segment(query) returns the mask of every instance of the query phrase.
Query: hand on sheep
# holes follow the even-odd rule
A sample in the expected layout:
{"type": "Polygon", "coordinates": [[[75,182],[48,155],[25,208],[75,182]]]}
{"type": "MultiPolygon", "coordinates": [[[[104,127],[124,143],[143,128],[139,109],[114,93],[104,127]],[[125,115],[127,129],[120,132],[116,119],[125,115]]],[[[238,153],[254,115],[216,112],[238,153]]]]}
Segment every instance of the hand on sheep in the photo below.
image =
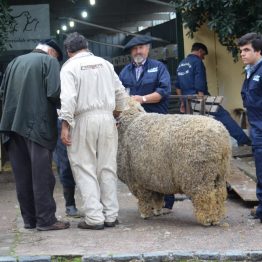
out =
{"type": "Polygon", "coordinates": [[[143,103],[143,96],[136,95],[131,97],[133,98],[133,99],[141,104],[143,103]]]}

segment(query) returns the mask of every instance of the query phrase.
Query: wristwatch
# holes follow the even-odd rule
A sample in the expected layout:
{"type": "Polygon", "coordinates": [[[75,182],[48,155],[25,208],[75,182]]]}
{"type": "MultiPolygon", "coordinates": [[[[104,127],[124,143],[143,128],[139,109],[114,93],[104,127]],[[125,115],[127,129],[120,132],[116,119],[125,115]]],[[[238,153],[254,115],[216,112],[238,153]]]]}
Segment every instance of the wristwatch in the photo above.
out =
{"type": "Polygon", "coordinates": [[[142,100],[144,104],[147,100],[145,96],[142,96],[142,100]]]}

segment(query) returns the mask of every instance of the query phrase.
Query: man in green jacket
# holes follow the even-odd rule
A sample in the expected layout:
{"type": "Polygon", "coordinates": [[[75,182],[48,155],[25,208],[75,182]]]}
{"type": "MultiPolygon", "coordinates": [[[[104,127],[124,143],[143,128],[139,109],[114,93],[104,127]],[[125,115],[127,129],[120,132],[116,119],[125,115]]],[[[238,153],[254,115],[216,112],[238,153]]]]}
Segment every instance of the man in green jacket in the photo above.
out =
{"type": "Polygon", "coordinates": [[[57,117],[56,109],[60,102],[60,79],[59,74],[60,70],[60,66],[57,60],[62,60],[62,53],[58,45],[50,38],[39,43],[31,53],[17,57],[9,63],[3,78],[1,86],[2,112],[2,116],[0,126],[0,130],[3,134],[3,142],[8,153],[15,179],[18,200],[20,205],[21,214],[24,221],[24,228],[29,229],[36,228],[41,231],[52,230],[65,229],[69,227],[69,223],[56,220],[55,216],[56,208],[56,204],[53,197],[53,192],[55,184],[55,178],[52,171],[52,151],[56,145],[57,137],[57,129],[56,125],[57,117]]]}

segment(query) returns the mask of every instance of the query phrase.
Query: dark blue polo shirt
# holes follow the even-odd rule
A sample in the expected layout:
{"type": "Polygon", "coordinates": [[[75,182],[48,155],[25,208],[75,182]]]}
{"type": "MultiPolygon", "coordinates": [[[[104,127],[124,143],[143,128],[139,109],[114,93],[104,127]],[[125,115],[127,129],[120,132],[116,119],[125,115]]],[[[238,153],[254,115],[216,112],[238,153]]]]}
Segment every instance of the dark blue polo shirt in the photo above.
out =
{"type": "Polygon", "coordinates": [[[198,56],[193,54],[189,54],[186,58],[181,61],[177,69],[177,78],[175,83],[175,87],[179,89],[181,89],[182,94],[185,95],[193,95],[199,93],[197,92],[202,92],[206,95],[209,95],[207,85],[206,74],[206,70],[204,64],[201,59],[198,56]]]}
{"type": "Polygon", "coordinates": [[[153,112],[166,114],[168,111],[168,97],[171,92],[171,84],[169,72],[164,64],[156,60],[151,59],[147,59],[143,66],[142,72],[138,80],[136,78],[135,65],[131,63],[125,66],[120,73],[119,77],[125,87],[130,89],[130,95],[137,95],[144,96],[156,92],[158,93],[163,97],[159,103],[146,103],[142,105],[147,112],[153,112]]]}

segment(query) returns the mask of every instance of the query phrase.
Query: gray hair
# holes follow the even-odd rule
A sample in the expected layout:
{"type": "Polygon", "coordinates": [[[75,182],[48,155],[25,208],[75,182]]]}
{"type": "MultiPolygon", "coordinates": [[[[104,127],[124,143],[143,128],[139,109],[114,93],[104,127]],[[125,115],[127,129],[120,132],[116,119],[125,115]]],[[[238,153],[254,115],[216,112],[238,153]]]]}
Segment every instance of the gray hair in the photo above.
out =
{"type": "Polygon", "coordinates": [[[69,34],[66,39],[65,38],[64,44],[66,51],[73,53],[83,49],[87,49],[88,47],[88,43],[86,38],[82,35],[77,32],[76,32],[69,34]]]}
{"type": "Polygon", "coordinates": [[[43,44],[39,43],[35,48],[35,49],[39,49],[47,53],[49,51],[47,50],[52,50],[57,51],[55,49],[45,44],[43,44]]]}

